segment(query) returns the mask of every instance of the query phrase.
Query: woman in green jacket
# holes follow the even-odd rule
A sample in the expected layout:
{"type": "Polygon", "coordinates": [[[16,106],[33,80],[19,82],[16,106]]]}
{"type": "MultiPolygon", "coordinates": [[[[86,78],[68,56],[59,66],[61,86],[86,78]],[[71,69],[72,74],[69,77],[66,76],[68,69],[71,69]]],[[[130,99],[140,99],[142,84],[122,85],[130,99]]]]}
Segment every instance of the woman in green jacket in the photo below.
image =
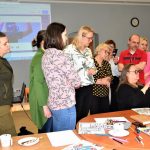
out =
{"type": "Polygon", "coordinates": [[[30,110],[33,123],[34,122],[38,129],[39,133],[48,132],[52,131],[51,130],[52,123],[52,119],[50,116],[50,111],[47,105],[48,97],[48,89],[43,73],[41,66],[41,60],[44,53],[44,47],[43,49],[44,42],[45,30],[38,31],[37,38],[32,41],[32,46],[35,47],[35,45],[38,49],[37,52],[33,58],[31,63],[30,70],[30,79],[29,90],[30,88],[29,96],[30,110]]]}

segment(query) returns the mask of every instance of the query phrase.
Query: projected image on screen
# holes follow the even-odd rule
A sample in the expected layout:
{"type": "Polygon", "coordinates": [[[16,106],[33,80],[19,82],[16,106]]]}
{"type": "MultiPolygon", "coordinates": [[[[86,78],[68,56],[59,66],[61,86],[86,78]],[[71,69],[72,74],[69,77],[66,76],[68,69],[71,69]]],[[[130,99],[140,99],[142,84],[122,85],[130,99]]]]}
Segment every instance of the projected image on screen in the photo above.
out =
{"type": "Polygon", "coordinates": [[[0,3],[0,21],[1,19],[0,26],[0,31],[4,32],[8,36],[11,48],[11,53],[7,54],[6,57],[9,60],[19,60],[32,59],[36,51],[36,50],[32,48],[31,43],[31,42],[36,36],[38,31],[42,29],[46,29],[48,24],[51,22],[50,5],[48,4],[38,4],[28,3],[30,4],[24,3],[13,3],[9,4],[2,2],[4,3],[0,3]]]}

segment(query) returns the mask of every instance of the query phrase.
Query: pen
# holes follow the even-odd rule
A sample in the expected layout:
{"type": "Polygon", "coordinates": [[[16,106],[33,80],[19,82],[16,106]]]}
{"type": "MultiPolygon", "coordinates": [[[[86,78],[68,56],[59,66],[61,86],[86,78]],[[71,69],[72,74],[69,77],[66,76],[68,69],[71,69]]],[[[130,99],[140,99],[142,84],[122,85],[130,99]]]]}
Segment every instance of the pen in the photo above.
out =
{"type": "Polygon", "coordinates": [[[130,128],[136,136],[140,138],[141,139],[143,139],[139,134],[135,132],[133,128],[130,127],[130,128]]]}
{"type": "Polygon", "coordinates": [[[144,146],[144,144],[142,140],[138,137],[135,138],[144,146]]]}
{"type": "Polygon", "coordinates": [[[116,140],[117,139],[112,138],[113,140],[121,144],[124,144],[120,141],[116,140]]]}
{"type": "Polygon", "coordinates": [[[112,122],[117,123],[122,122],[126,122],[128,121],[123,121],[119,120],[121,121],[117,120],[119,121],[115,120],[112,122]]]}
{"type": "Polygon", "coordinates": [[[110,137],[111,139],[115,139],[121,142],[128,142],[128,140],[115,137],[110,137]]]}

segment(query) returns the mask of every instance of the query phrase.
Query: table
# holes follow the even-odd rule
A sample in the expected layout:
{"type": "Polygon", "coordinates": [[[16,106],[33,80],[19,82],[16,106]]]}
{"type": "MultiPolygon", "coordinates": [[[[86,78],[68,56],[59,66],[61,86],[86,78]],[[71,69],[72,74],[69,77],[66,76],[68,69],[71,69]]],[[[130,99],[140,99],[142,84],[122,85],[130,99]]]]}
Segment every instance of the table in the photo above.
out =
{"type": "Polygon", "coordinates": [[[19,136],[13,137],[13,144],[12,146],[8,148],[4,148],[0,147],[0,150],[59,150],[63,148],[64,147],[56,147],[58,148],[52,147],[52,146],[48,139],[47,135],[44,133],[40,134],[35,134],[23,136],[19,136]],[[27,137],[31,136],[29,137],[33,136],[31,137],[39,137],[40,139],[39,143],[36,144],[31,146],[25,147],[27,146],[22,146],[18,145],[17,141],[22,138],[27,137]]]}
{"type": "Polygon", "coordinates": [[[11,112],[22,111],[27,110],[26,111],[30,110],[30,107],[29,102],[23,102],[22,104],[18,103],[14,104],[13,105],[11,108],[11,112]],[[24,110],[22,109],[24,108],[24,110]],[[22,105],[22,106],[21,107],[21,105],[22,105]],[[23,105],[23,108],[22,107],[23,105]]]}
{"type": "MultiPolygon", "coordinates": [[[[53,147],[50,142],[48,138],[46,133],[42,133],[40,134],[36,134],[21,136],[17,136],[13,137],[13,145],[11,147],[7,148],[2,148],[0,145],[0,150],[63,150],[61,149],[67,146],[55,147],[53,147]],[[40,139],[39,143],[36,144],[31,146],[25,147],[27,146],[22,146],[18,144],[18,140],[23,138],[26,137],[32,137],[30,136],[35,137],[39,137],[40,139]]],[[[107,148],[102,149],[105,150],[111,150],[113,149],[107,148]]],[[[79,136],[76,131],[75,129],[74,132],[77,136],[79,136]]],[[[66,136],[65,138],[67,138],[66,136]]]]}
{"type": "MultiPolygon", "coordinates": [[[[50,142],[48,138],[46,133],[42,133],[40,134],[34,134],[22,136],[18,136],[12,137],[13,141],[13,145],[11,147],[7,148],[2,148],[0,144],[0,150],[61,150],[67,146],[55,147],[53,147],[50,142]],[[18,144],[18,140],[26,137],[39,137],[40,139],[40,140],[37,144],[30,146],[22,146],[18,144]]],[[[106,147],[102,150],[112,150],[112,148],[108,148],[106,147]]],[[[78,135],[76,130],[74,130],[74,132],[80,139],[80,136],[78,135]]],[[[70,138],[68,137],[63,137],[66,138],[70,138]]]]}
{"type": "MultiPolygon", "coordinates": [[[[130,134],[127,136],[122,138],[129,140],[128,141],[128,143],[121,144],[114,141],[110,138],[107,136],[103,136],[87,134],[80,134],[80,137],[84,139],[94,143],[96,144],[100,144],[104,146],[105,147],[117,150],[150,150],[150,136],[147,135],[143,133],[139,134],[143,137],[144,146],[140,143],[138,143],[135,139],[136,136],[131,128],[134,129],[135,129],[134,125],[133,124],[129,130],[130,134]]],[[[94,119],[95,118],[115,117],[125,117],[130,121],[132,122],[135,121],[130,118],[131,115],[136,115],[137,113],[132,110],[124,110],[126,111],[121,111],[105,113],[100,114],[90,115],[80,120],[79,122],[95,122],[94,119]]],[[[78,128],[78,123],[77,125],[77,130],[78,128]]]]}

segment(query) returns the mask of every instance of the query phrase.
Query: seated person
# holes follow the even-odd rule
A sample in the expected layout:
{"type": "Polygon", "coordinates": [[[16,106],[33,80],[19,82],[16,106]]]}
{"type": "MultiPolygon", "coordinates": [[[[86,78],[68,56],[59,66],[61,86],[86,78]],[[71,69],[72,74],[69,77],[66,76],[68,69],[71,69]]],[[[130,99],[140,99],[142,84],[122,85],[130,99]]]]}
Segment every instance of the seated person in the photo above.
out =
{"type": "Polygon", "coordinates": [[[136,70],[136,66],[133,64],[127,64],[122,71],[120,78],[119,87],[118,85],[117,94],[117,101],[119,110],[123,110],[128,109],[142,107],[149,107],[150,91],[149,86],[150,82],[149,82],[143,86],[139,86],[138,84],[139,76],[139,71],[136,70]]]}

